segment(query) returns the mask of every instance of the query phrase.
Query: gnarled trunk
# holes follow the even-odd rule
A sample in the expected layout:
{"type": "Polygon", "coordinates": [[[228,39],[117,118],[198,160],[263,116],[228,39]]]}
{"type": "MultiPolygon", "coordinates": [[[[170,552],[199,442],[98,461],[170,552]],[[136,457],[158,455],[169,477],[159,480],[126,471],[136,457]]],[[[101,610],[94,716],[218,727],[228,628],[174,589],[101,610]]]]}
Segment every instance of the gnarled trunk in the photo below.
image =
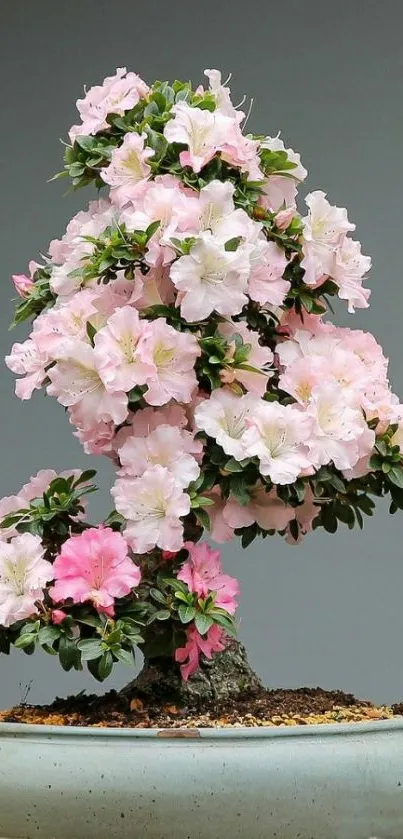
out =
{"type": "Polygon", "coordinates": [[[192,708],[206,708],[213,705],[217,707],[239,699],[241,695],[245,698],[258,695],[263,688],[260,680],[250,667],[245,649],[239,641],[231,638],[223,652],[215,654],[212,660],[202,659],[198,671],[186,682],[181,677],[179,667],[174,661],[167,658],[156,658],[149,661],[145,660],[143,668],[137,677],[122,690],[123,695],[155,703],[172,703],[181,707],[192,708]]]}

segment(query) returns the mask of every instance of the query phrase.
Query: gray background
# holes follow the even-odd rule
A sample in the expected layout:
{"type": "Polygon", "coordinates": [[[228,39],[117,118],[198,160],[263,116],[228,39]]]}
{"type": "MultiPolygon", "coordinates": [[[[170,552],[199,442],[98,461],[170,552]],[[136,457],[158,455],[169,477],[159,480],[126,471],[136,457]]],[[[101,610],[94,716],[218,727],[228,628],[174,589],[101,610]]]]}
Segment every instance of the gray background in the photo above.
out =
{"type": "MultiPolygon", "coordinates": [[[[403,395],[402,348],[402,152],[403,146],[402,51],[403,3],[327,2],[323,0],[223,2],[207,0],[177,0],[173,3],[91,0],[60,2],[56,0],[2,0],[0,53],[1,105],[1,253],[0,328],[1,357],[8,351],[11,340],[22,340],[27,331],[8,332],[13,292],[8,276],[26,271],[27,262],[63,231],[68,218],[89,198],[83,192],[63,198],[64,182],[45,183],[61,166],[62,149],[58,140],[76,120],[75,104],[85,82],[89,87],[125,64],[150,82],[157,78],[189,78],[198,83],[206,66],[232,71],[235,102],[245,93],[255,98],[249,129],[274,135],[280,128],[286,141],[300,152],[310,174],[309,189],[323,188],[332,202],[348,208],[365,252],[373,256],[371,309],[349,317],[344,309],[337,313],[339,323],[373,331],[391,358],[391,377],[396,391],[403,395]]],[[[383,506],[360,534],[343,531],[332,537],[317,532],[295,550],[275,538],[252,546],[245,554],[236,543],[224,547],[225,566],[241,580],[240,634],[260,675],[269,685],[338,687],[382,702],[403,697],[403,579],[402,518],[391,517],[383,506]]],[[[3,367],[0,377],[2,419],[0,495],[10,494],[41,467],[90,466],[57,402],[38,394],[27,404],[13,397],[13,376],[3,367]]],[[[85,675],[63,673],[54,659],[39,654],[31,659],[18,652],[0,660],[0,708],[20,700],[26,685],[31,684],[30,701],[41,702],[84,688],[104,690],[85,675]]],[[[99,476],[102,488],[92,506],[95,519],[109,510],[110,467],[99,459],[99,476]]],[[[108,684],[119,687],[128,678],[128,671],[121,666],[108,684]]]]}

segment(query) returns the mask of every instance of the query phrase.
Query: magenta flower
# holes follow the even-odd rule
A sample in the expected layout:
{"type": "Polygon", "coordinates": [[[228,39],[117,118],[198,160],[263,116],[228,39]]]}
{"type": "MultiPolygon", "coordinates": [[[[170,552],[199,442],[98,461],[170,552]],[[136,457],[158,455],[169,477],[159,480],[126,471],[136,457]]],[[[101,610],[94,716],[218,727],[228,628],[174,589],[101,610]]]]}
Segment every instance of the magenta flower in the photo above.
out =
{"type": "Polygon", "coordinates": [[[233,615],[237,606],[236,597],[239,592],[238,582],[235,578],[222,573],[219,551],[211,549],[205,541],[195,545],[191,542],[186,542],[184,546],[189,551],[189,556],[178,573],[177,577],[188,585],[189,590],[201,597],[207,597],[210,592],[216,592],[215,604],[233,615]]]}
{"type": "Polygon", "coordinates": [[[129,594],[134,587],[138,586],[140,579],[140,570],[128,555],[127,544],[121,535],[108,528],[101,526],[97,528],[92,528],[68,539],[63,545],[60,553],[53,565],[55,584],[49,591],[53,601],[57,603],[70,598],[75,603],[91,601],[100,612],[114,605],[115,598],[119,598],[129,594]]]}

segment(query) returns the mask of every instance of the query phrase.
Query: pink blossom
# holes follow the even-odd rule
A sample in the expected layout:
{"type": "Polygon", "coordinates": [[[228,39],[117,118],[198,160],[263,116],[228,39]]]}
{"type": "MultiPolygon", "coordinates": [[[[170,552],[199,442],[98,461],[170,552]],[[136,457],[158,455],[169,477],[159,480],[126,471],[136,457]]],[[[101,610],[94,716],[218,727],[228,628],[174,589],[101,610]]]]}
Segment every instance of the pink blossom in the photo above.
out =
{"type": "Polygon", "coordinates": [[[236,597],[239,593],[238,581],[234,578],[222,573],[220,555],[219,551],[211,549],[206,541],[195,544],[187,541],[184,545],[188,552],[188,558],[183,564],[177,575],[178,579],[186,583],[190,591],[202,598],[207,598],[211,591],[215,593],[215,605],[226,610],[229,614],[234,614],[237,607],[236,597]]]}
{"type": "Polygon", "coordinates": [[[71,257],[81,239],[82,234],[86,235],[91,233],[94,220],[99,219],[104,216],[108,217],[113,210],[110,201],[103,199],[90,201],[87,210],[82,210],[75,214],[67,225],[65,232],[60,240],[52,240],[48,249],[53,265],[61,265],[71,257]]]}
{"type": "Polygon", "coordinates": [[[291,223],[295,215],[295,211],[292,207],[280,211],[276,213],[274,220],[277,229],[281,231],[285,231],[291,223]]]}
{"type": "Polygon", "coordinates": [[[172,399],[184,403],[190,402],[197,383],[194,367],[196,359],[200,354],[200,348],[196,338],[189,333],[179,332],[167,324],[165,318],[157,318],[151,325],[139,349],[139,355],[143,362],[154,366],[153,372],[148,376],[146,381],[148,388],[144,395],[145,401],[150,405],[158,406],[166,404],[172,399]]]}
{"type": "Polygon", "coordinates": [[[231,365],[230,371],[233,375],[233,379],[241,383],[246,390],[258,396],[263,396],[266,390],[267,381],[273,373],[268,369],[273,361],[273,354],[269,348],[261,346],[258,334],[248,329],[247,325],[243,322],[236,323],[231,320],[218,324],[218,333],[227,340],[229,347],[226,358],[231,364],[236,349],[235,340],[236,334],[242,338],[244,345],[250,345],[249,355],[244,363],[249,369],[243,369],[242,365],[236,367],[231,365]]]}
{"type": "Polygon", "coordinates": [[[75,603],[92,602],[96,608],[113,607],[115,599],[128,595],[139,584],[141,575],[138,567],[128,556],[127,544],[121,535],[109,528],[101,526],[97,528],[91,528],[78,535],[74,535],[65,541],[53,565],[55,584],[48,592],[55,603],[70,599],[75,603]]]}
{"type": "Polygon", "coordinates": [[[127,73],[126,68],[118,68],[114,76],[106,77],[102,84],[91,87],[86,93],[84,98],[77,100],[77,107],[82,121],[81,125],[72,126],[69,132],[70,139],[73,144],[77,136],[92,135],[109,127],[106,118],[109,114],[123,115],[125,111],[129,110],[135,106],[140,99],[146,96],[148,88],[144,81],[136,74],[132,72],[127,73]]]}
{"type": "Polygon", "coordinates": [[[47,390],[48,394],[56,397],[60,403],[66,407],[74,407],[74,414],[79,425],[88,425],[95,422],[107,422],[112,421],[118,424],[124,421],[128,413],[127,396],[125,392],[117,390],[111,394],[106,390],[97,368],[95,352],[92,347],[77,340],[69,340],[62,343],[58,351],[57,362],[48,372],[50,380],[47,390]]]}
{"type": "Polygon", "coordinates": [[[294,516],[294,508],[287,505],[278,497],[274,487],[269,493],[263,485],[257,485],[252,493],[252,498],[249,504],[245,506],[241,506],[235,498],[230,498],[225,506],[224,515],[225,520],[231,528],[235,529],[250,526],[256,522],[260,528],[266,531],[272,530],[283,531],[294,516]]]}
{"type": "Polygon", "coordinates": [[[86,454],[111,456],[114,460],[113,442],[115,437],[115,426],[112,420],[108,422],[102,421],[94,422],[88,425],[84,425],[80,424],[80,418],[74,409],[69,409],[69,414],[70,422],[77,428],[73,433],[79,440],[83,447],[86,454]]]}
{"type": "MultiPolygon", "coordinates": [[[[139,310],[143,310],[155,305],[169,305],[173,303],[175,298],[175,288],[169,277],[169,268],[159,265],[150,269],[146,275],[141,277],[141,281],[142,287],[140,295],[136,301],[136,305],[139,310]]],[[[136,272],[134,277],[138,280],[140,272],[136,272]]]]}
{"type": "Polygon", "coordinates": [[[295,207],[295,200],[297,192],[297,187],[300,182],[304,181],[307,175],[306,169],[302,166],[300,156],[290,148],[286,148],[281,138],[277,137],[266,137],[259,146],[263,149],[268,149],[275,152],[280,151],[286,152],[288,161],[297,165],[293,168],[282,171],[278,171],[274,174],[269,176],[265,182],[263,195],[260,202],[263,206],[274,212],[280,211],[284,204],[286,208],[295,207]]]}
{"type": "Polygon", "coordinates": [[[177,551],[183,546],[183,526],[181,518],[190,512],[190,498],[182,489],[168,469],[160,465],[154,465],[145,471],[140,479],[123,477],[118,479],[111,491],[117,511],[127,519],[127,525],[123,535],[135,553],[142,554],[159,547],[165,550],[177,551]]]}
{"type": "Polygon", "coordinates": [[[53,580],[53,569],[52,564],[44,559],[44,551],[40,538],[29,533],[16,535],[10,542],[0,542],[0,625],[8,627],[16,622],[37,614],[38,610],[37,604],[43,602],[43,590],[49,580],[53,580]]]}
{"type": "Polygon", "coordinates": [[[224,514],[227,502],[222,496],[220,486],[215,486],[208,492],[202,493],[215,503],[207,508],[210,521],[210,528],[209,533],[212,540],[219,543],[223,543],[231,540],[234,536],[234,530],[227,521],[224,514]]]}
{"type": "MultiPolygon", "coordinates": [[[[311,417],[313,421],[311,436],[308,442],[310,456],[316,469],[332,461],[339,470],[351,469],[357,462],[362,454],[359,447],[359,441],[363,434],[369,431],[361,411],[351,406],[341,390],[336,384],[324,383],[313,390],[311,399],[307,409],[307,416],[311,417]]],[[[375,440],[375,433],[370,431],[370,444],[369,451],[372,450],[375,440]]]]}
{"type": "Polygon", "coordinates": [[[140,319],[138,312],[130,306],[123,306],[115,311],[109,318],[105,327],[99,330],[94,339],[95,348],[94,353],[95,362],[101,379],[106,389],[111,393],[118,391],[129,391],[135,386],[145,384],[150,377],[154,375],[155,367],[153,363],[145,361],[141,350],[142,344],[153,326],[140,319]]]}
{"type": "Polygon", "coordinates": [[[210,315],[214,310],[223,315],[234,315],[239,313],[247,301],[245,292],[250,269],[249,251],[246,247],[233,251],[226,251],[224,245],[214,238],[209,230],[200,234],[192,248],[190,254],[181,257],[171,266],[170,277],[177,289],[182,293],[180,306],[182,316],[189,322],[202,320],[210,315]]]}
{"type": "Polygon", "coordinates": [[[360,243],[346,237],[342,241],[340,246],[335,252],[332,265],[330,270],[332,279],[339,287],[338,296],[342,299],[348,301],[348,311],[353,314],[356,308],[365,308],[369,307],[368,300],[371,291],[362,287],[363,276],[371,269],[371,259],[361,253],[361,247],[360,243]]]}
{"type": "Polygon", "coordinates": [[[200,455],[202,451],[202,445],[200,441],[195,441],[191,433],[167,424],[161,424],[144,436],[137,436],[136,429],[132,429],[133,433],[118,450],[119,457],[122,468],[120,474],[135,477],[140,477],[151,466],[158,464],[167,468],[174,477],[178,486],[184,489],[200,475],[200,468],[194,454],[200,455]]]}
{"type": "Polygon", "coordinates": [[[40,389],[46,376],[45,367],[47,360],[46,354],[40,351],[36,341],[32,337],[21,343],[17,343],[13,344],[10,354],[5,357],[5,361],[8,368],[14,373],[24,376],[24,378],[17,380],[15,387],[16,394],[20,399],[25,400],[30,399],[35,389],[40,389]]]}
{"type": "Polygon", "coordinates": [[[314,287],[320,283],[322,278],[331,274],[333,266],[335,253],[347,233],[355,229],[355,225],[348,221],[347,212],[344,208],[340,208],[330,205],[324,192],[318,190],[309,194],[305,200],[309,210],[308,216],[303,219],[304,228],[303,237],[303,259],[300,266],[305,270],[304,281],[307,285],[314,287]]]}
{"type": "Polygon", "coordinates": [[[181,239],[186,235],[193,235],[198,232],[199,202],[193,191],[183,187],[177,178],[167,174],[159,176],[148,184],[136,201],[135,207],[126,209],[122,215],[122,219],[129,231],[138,230],[145,230],[154,222],[159,222],[158,227],[149,241],[145,261],[150,266],[166,265],[172,262],[175,257],[175,250],[171,241],[173,237],[181,239]]]}
{"type": "MultiPolygon", "coordinates": [[[[206,69],[203,74],[208,78],[210,91],[214,96],[218,111],[226,116],[238,119],[244,117],[244,114],[236,109],[232,103],[230,96],[230,88],[225,86],[226,82],[222,83],[222,79],[221,72],[215,69],[206,69]]],[[[201,88],[201,92],[203,92],[203,88],[201,88]]]]}
{"type": "Polygon", "coordinates": [[[189,106],[186,102],[182,101],[172,107],[173,119],[168,122],[164,129],[164,134],[169,143],[180,143],[188,146],[188,150],[180,152],[179,158],[182,166],[190,166],[195,172],[199,172],[214,156],[223,141],[227,131],[232,124],[232,120],[217,111],[212,113],[208,110],[189,106]]]}
{"type": "Polygon", "coordinates": [[[282,304],[290,288],[290,282],[282,278],[288,262],[283,251],[273,242],[259,239],[256,243],[251,255],[251,263],[252,269],[248,283],[248,292],[250,297],[263,305],[268,303],[275,306],[282,304]]]}
{"type": "Polygon", "coordinates": [[[23,274],[18,275],[12,275],[12,279],[14,284],[15,289],[19,296],[23,299],[29,297],[31,292],[34,287],[34,283],[32,279],[23,274]]]}
{"type": "Polygon", "coordinates": [[[57,625],[61,625],[66,618],[68,614],[64,611],[60,609],[53,609],[51,615],[51,619],[53,624],[57,625]]]}
{"type": "Polygon", "coordinates": [[[274,484],[286,484],[293,483],[303,471],[312,467],[312,462],[308,455],[307,445],[311,435],[312,419],[293,405],[282,406],[278,403],[261,401],[254,411],[248,423],[249,427],[244,436],[244,446],[245,456],[258,456],[261,474],[269,476],[274,484]]]}
{"type": "Polygon", "coordinates": [[[209,659],[213,659],[213,653],[224,651],[226,645],[225,643],[223,630],[217,625],[213,625],[208,631],[206,637],[200,635],[195,626],[189,627],[186,632],[187,638],[185,646],[181,648],[177,648],[175,652],[175,659],[180,665],[181,676],[186,681],[199,668],[199,659],[201,653],[209,659]]]}
{"type": "Polygon", "coordinates": [[[147,135],[144,133],[140,135],[136,132],[129,132],[124,137],[122,144],[112,152],[110,164],[101,170],[101,177],[110,187],[110,199],[121,208],[129,202],[134,202],[139,194],[146,188],[146,184],[151,172],[151,167],[146,161],[155,154],[154,150],[146,146],[147,135]]]}
{"type": "Polygon", "coordinates": [[[51,362],[56,356],[62,338],[76,339],[90,343],[87,331],[87,325],[92,322],[97,314],[96,302],[96,293],[88,288],[76,293],[72,298],[43,312],[33,323],[33,338],[41,353],[51,362]]]}
{"type": "Polygon", "coordinates": [[[249,421],[261,401],[250,395],[238,396],[226,389],[214,390],[210,398],[203,401],[198,405],[195,411],[195,424],[197,429],[202,430],[222,447],[226,454],[235,458],[239,461],[250,455],[245,446],[244,438],[249,421]]]}
{"type": "Polygon", "coordinates": [[[234,167],[239,168],[241,172],[246,173],[250,181],[261,181],[265,178],[260,167],[260,159],[258,154],[259,142],[251,137],[243,135],[242,131],[239,124],[243,117],[242,112],[235,112],[236,116],[229,124],[224,139],[219,145],[219,149],[221,153],[221,158],[234,167]]]}

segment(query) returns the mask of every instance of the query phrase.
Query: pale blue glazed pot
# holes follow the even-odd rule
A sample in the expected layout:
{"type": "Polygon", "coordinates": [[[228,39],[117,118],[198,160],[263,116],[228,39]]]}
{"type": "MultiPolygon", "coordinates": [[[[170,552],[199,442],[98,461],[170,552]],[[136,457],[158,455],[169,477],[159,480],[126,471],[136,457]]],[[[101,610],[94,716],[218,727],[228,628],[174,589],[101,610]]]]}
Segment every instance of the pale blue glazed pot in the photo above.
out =
{"type": "Polygon", "coordinates": [[[370,839],[403,839],[403,718],[378,722],[271,729],[207,729],[192,732],[54,727],[0,723],[0,837],[8,839],[238,839],[370,839]]]}

